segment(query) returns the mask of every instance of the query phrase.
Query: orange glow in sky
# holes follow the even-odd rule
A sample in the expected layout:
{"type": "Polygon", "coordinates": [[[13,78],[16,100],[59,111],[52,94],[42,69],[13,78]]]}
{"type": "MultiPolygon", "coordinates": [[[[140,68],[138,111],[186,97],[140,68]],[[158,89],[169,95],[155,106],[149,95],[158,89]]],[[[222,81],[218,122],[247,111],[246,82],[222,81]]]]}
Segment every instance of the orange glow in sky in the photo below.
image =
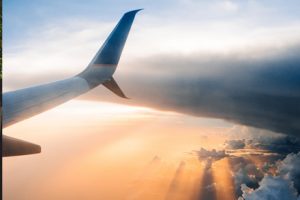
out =
{"type": "MultiPolygon", "coordinates": [[[[205,166],[207,161],[198,159],[192,152],[202,147],[209,149],[221,147],[226,138],[220,134],[229,130],[231,126],[218,120],[212,120],[197,118],[200,124],[195,123],[195,118],[171,112],[164,112],[141,107],[126,106],[108,103],[83,101],[75,100],[39,115],[4,129],[5,134],[37,143],[42,146],[42,153],[34,155],[4,158],[3,167],[4,199],[100,199],[151,199],[184,199],[188,196],[192,198],[200,197],[204,177],[207,172],[205,166]],[[212,122],[217,125],[211,127],[212,122]]],[[[227,189],[232,187],[233,182],[229,174],[230,168],[226,158],[212,164],[212,181],[218,185],[216,194],[230,199],[233,194],[232,188],[228,194],[227,189]]]]}

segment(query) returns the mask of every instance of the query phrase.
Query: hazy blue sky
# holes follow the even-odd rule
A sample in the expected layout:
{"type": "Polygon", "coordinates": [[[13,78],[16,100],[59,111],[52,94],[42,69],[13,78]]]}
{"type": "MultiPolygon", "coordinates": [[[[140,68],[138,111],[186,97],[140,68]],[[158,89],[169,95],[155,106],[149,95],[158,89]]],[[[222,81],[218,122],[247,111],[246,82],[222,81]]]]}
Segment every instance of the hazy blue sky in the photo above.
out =
{"type": "Polygon", "coordinates": [[[130,10],[140,8],[145,8],[143,15],[149,16],[158,24],[170,23],[179,24],[183,22],[188,24],[204,22],[216,22],[214,21],[228,22],[242,20],[246,23],[251,23],[251,26],[257,27],[261,26],[268,27],[284,25],[288,23],[298,22],[300,15],[299,10],[300,2],[296,0],[283,1],[279,0],[265,0],[261,1],[255,0],[227,0],[223,1],[219,0],[205,1],[182,0],[150,1],[143,0],[123,1],[108,1],[90,0],[84,3],[79,0],[51,1],[41,0],[3,0],[4,31],[4,42],[5,48],[9,48],[11,41],[19,42],[24,41],[30,32],[39,30],[49,24],[53,24],[64,21],[71,20],[74,24],[81,20],[85,20],[113,22],[123,13],[130,10]]]}

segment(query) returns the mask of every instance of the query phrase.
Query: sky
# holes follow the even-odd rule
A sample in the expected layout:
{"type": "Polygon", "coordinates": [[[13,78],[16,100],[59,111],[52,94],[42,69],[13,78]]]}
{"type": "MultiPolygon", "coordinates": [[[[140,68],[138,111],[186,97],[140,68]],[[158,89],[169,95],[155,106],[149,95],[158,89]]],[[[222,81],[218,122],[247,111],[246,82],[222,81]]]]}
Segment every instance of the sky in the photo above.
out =
{"type": "Polygon", "coordinates": [[[3,0],[3,91],[9,91],[66,78],[75,75],[84,69],[122,15],[129,10],[144,8],[136,17],[114,77],[130,100],[120,99],[101,86],[63,105],[8,128],[4,129],[4,134],[34,142],[42,146],[42,154],[22,157],[5,158],[3,164],[4,199],[122,199],[219,199],[223,197],[227,199],[297,199],[300,191],[300,171],[294,168],[300,161],[299,145],[300,117],[300,57],[300,14],[298,10],[300,2],[295,0],[282,1],[230,0],[196,1],[191,0],[161,1],[95,1],[83,2],[78,0],[70,1],[3,0]]]}

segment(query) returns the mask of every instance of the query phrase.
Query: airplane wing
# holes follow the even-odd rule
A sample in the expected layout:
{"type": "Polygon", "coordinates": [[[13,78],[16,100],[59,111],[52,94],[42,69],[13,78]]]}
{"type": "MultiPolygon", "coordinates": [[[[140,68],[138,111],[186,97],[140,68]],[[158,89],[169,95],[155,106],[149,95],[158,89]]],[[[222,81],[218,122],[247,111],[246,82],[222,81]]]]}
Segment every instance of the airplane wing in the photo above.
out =
{"type": "MultiPolygon", "coordinates": [[[[124,98],[127,98],[112,77],[116,69],[125,43],[136,13],[142,9],[138,9],[125,13],[97,53],[87,67],[82,72],[75,76],[70,78],[50,83],[4,93],[2,97],[3,105],[3,112],[2,124],[4,128],[31,117],[57,106],[78,96],[102,84],[117,95],[124,98]]],[[[37,145],[13,138],[7,136],[3,136],[2,149],[4,151],[3,156],[24,155],[24,154],[39,153],[41,148],[37,145]]]]}

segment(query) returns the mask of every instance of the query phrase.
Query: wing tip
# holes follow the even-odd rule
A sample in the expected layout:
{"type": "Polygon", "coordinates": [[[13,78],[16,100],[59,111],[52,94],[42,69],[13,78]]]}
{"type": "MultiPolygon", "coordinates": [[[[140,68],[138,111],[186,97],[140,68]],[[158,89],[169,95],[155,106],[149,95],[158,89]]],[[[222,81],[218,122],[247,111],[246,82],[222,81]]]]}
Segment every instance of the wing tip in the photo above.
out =
{"type": "Polygon", "coordinates": [[[124,15],[131,14],[135,15],[137,13],[142,10],[144,10],[142,7],[141,9],[137,9],[126,12],[124,15]]]}
{"type": "Polygon", "coordinates": [[[123,92],[116,82],[113,77],[110,77],[112,78],[107,81],[101,84],[105,87],[111,91],[118,96],[122,98],[129,99],[123,92]]]}

